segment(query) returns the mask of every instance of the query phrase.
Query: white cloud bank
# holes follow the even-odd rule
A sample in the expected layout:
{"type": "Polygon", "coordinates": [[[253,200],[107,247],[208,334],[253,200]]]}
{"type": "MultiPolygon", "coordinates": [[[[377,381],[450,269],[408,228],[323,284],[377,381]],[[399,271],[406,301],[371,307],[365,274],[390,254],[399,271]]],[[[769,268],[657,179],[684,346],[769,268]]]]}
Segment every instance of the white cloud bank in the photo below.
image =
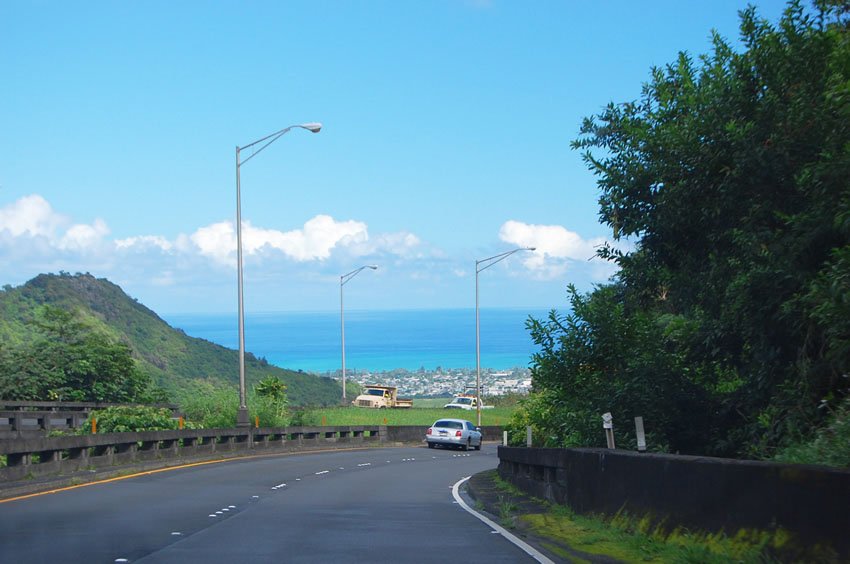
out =
{"type": "MultiPolygon", "coordinates": [[[[585,262],[595,257],[596,249],[607,241],[603,238],[584,239],[578,234],[558,225],[544,225],[528,224],[510,219],[501,226],[499,236],[501,240],[521,247],[535,247],[535,251],[528,254],[523,263],[538,278],[548,280],[562,277],[578,262],[585,262]]],[[[595,276],[602,281],[614,273],[614,266],[610,264],[610,268],[594,268],[595,276]]]]}
{"type": "MultiPolygon", "coordinates": [[[[339,221],[328,215],[317,215],[305,223],[302,228],[289,231],[259,228],[243,220],[243,254],[248,255],[262,255],[277,252],[297,262],[318,261],[329,259],[335,250],[357,257],[386,253],[403,257],[410,256],[412,251],[420,245],[420,239],[412,233],[405,232],[382,234],[371,240],[365,223],[353,220],[339,221]]],[[[197,229],[189,238],[201,254],[220,264],[234,265],[237,246],[235,224],[231,222],[220,222],[197,229]]]]}
{"type": "Polygon", "coordinates": [[[4,231],[13,237],[45,238],[52,246],[61,249],[80,250],[100,243],[110,231],[103,220],[97,218],[93,225],[79,224],[72,225],[68,218],[55,212],[47,201],[37,194],[24,197],[0,209],[0,232],[4,231]]]}
{"type": "MultiPolygon", "coordinates": [[[[53,209],[49,202],[39,195],[29,195],[0,207],[0,270],[5,276],[1,283],[21,283],[43,272],[89,272],[120,284],[152,305],[173,311],[220,310],[230,303],[236,262],[236,234],[234,221],[215,222],[170,238],[156,233],[114,238],[106,221],[97,217],[89,223],[77,223],[53,209]]],[[[243,248],[252,290],[250,307],[276,309],[283,303],[306,309],[327,307],[327,291],[341,273],[362,264],[379,264],[380,269],[370,286],[376,296],[374,305],[465,307],[472,264],[470,253],[447,253],[422,241],[416,234],[406,231],[371,233],[367,223],[352,219],[342,221],[322,213],[287,231],[243,223],[243,248]],[[292,268],[294,262],[305,268],[292,268]]],[[[604,238],[585,238],[559,225],[535,225],[513,220],[504,222],[498,234],[503,243],[524,247],[536,247],[536,252],[517,254],[514,290],[504,292],[502,303],[522,303],[532,283],[535,302],[558,303],[566,280],[583,286],[607,280],[615,271],[615,265],[599,260],[589,261],[604,238]],[[523,286],[525,292],[513,291],[523,286]]]]}
{"type": "MultiPolygon", "coordinates": [[[[44,198],[38,195],[29,195],[0,208],[0,250],[4,247],[19,257],[25,255],[24,249],[29,249],[31,253],[67,259],[70,264],[80,257],[97,255],[100,264],[130,255],[178,259],[204,259],[215,265],[236,267],[236,231],[234,222],[224,221],[201,227],[189,235],[181,234],[172,240],[159,235],[144,235],[112,240],[108,239],[110,229],[104,220],[97,218],[90,224],[73,224],[67,217],[56,212],[44,198]]],[[[422,253],[420,239],[410,232],[382,233],[371,239],[366,223],[354,220],[339,221],[328,215],[318,215],[306,221],[301,228],[285,231],[254,226],[250,221],[243,221],[243,253],[260,261],[284,258],[298,262],[325,261],[334,257],[342,260],[377,255],[388,255],[400,258],[413,258],[422,253]]],[[[159,274],[160,283],[168,283],[172,275],[159,274]]],[[[162,273],[169,272],[167,264],[162,264],[162,273]]]]}

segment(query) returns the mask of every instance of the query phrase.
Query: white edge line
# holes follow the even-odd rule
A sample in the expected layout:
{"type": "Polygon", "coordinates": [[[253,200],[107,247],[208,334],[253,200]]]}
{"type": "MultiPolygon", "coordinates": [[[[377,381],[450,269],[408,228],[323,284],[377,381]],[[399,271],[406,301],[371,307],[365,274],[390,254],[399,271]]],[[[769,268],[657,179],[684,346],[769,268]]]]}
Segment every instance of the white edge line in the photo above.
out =
{"type": "Polygon", "coordinates": [[[453,497],[462,508],[498,532],[508,540],[542,564],[554,564],[554,562],[543,554],[508,531],[487,517],[477,512],[467,505],[460,495],[459,490],[460,486],[465,482],[471,478],[469,476],[460,480],[452,486],[452,491],[453,497]]]}

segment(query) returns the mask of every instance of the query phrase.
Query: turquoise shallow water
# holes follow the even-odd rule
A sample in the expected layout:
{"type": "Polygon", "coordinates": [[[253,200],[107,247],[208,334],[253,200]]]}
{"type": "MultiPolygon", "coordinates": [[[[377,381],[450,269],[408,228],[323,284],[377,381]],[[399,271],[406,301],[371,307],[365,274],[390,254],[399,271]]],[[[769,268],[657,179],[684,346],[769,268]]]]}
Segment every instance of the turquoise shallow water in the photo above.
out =
{"type": "MultiPolygon", "coordinates": [[[[438,310],[370,311],[345,311],[346,369],[376,371],[397,369],[475,368],[475,309],[443,309],[438,310]]],[[[341,362],[340,312],[284,312],[280,313],[246,313],[246,349],[278,366],[315,372],[339,370],[341,362]]],[[[529,317],[544,318],[548,312],[544,310],[506,309],[480,309],[481,367],[500,369],[528,366],[532,354],[537,350],[524,324],[529,317]]],[[[163,316],[171,326],[182,329],[191,336],[202,338],[230,348],[238,348],[237,316],[233,314],[172,314],[163,316]]]]}

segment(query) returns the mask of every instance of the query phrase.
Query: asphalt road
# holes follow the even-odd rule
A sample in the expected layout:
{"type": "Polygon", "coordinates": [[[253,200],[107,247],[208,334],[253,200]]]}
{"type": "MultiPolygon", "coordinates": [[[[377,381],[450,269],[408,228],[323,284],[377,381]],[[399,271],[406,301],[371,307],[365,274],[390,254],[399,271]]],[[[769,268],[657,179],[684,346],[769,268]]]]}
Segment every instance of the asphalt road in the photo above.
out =
{"type": "Polygon", "coordinates": [[[0,503],[0,562],[84,562],[88,563],[145,562],[205,563],[330,562],[529,562],[533,559],[460,507],[453,498],[451,488],[460,479],[497,466],[495,447],[486,444],[481,452],[418,448],[375,449],[252,458],[146,474],[126,479],[0,503]]]}

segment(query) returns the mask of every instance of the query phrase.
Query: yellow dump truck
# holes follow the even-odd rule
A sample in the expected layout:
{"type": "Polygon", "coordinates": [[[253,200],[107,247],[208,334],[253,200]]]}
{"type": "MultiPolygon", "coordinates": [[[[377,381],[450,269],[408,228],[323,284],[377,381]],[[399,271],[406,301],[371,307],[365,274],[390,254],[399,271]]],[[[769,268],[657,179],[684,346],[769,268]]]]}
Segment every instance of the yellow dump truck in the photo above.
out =
{"type": "Polygon", "coordinates": [[[369,385],[364,387],[362,394],[352,401],[352,406],[378,409],[383,408],[411,408],[414,400],[410,399],[398,398],[396,387],[376,385],[369,385]]]}

